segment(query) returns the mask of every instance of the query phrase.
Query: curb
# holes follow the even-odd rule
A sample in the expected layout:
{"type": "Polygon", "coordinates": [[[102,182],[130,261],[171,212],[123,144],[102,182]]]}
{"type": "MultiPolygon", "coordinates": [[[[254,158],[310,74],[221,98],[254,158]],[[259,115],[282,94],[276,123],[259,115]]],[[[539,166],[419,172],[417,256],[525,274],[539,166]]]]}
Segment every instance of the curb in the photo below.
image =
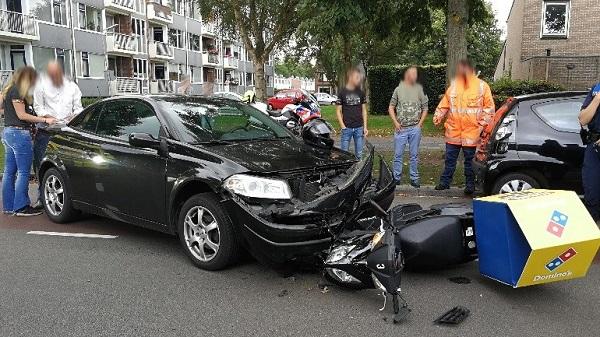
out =
{"type": "Polygon", "coordinates": [[[471,196],[465,195],[462,188],[454,187],[449,188],[451,189],[439,191],[435,190],[434,186],[422,186],[418,189],[408,185],[403,184],[397,187],[395,191],[396,195],[408,196],[413,197],[429,197],[452,198],[471,198],[471,196]]]}

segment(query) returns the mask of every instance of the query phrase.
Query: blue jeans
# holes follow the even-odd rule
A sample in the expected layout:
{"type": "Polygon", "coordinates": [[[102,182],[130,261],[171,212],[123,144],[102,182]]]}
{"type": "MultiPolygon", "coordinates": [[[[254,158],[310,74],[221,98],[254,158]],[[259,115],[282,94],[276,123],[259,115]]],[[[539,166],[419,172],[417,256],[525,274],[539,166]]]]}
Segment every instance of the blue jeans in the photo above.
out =
{"type": "Polygon", "coordinates": [[[49,142],[50,136],[47,132],[42,131],[38,131],[35,136],[33,147],[33,165],[34,171],[39,181],[38,196],[38,200],[41,201],[42,191],[42,186],[41,181],[42,177],[40,177],[38,173],[41,162],[45,155],[47,146],[49,142]]]}
{"type": "Polygon", "coordinates": [[[466,180],[466,187],[470,188],[474,188],[474,172],[472,163],[475,155],[476,147],[465,147],[458,145],[450,144],[446,143],[445,163],[445,167],[440,179],[440,185],[447,187],[451,184],[456,167],[458,157],[462,148],[464,159],[464,172],[466,180]]]}
{"type": "Polygon", "coordinates": [[[421,128],[417,126],[403,128],[395,133],[395,154],[393,164],[394,178],[397,182],[401,180],[403,167],[403,156],[405,149],[407,143],[409,147],[410,161],[410,178],[412,182],[419,182],[418,162],[419,148],[421,137],[421,128]]]}
{"type": "Polygon", "coordinates": [[[600,220],[600,147],[593,144],[589,144],[586,149],[582,171],[582,176],[585,199],[585,203],[594,220],[600,220]]]}
{"type": "Polygon", "coordinates": [[[3,131],[2,141],[5,149],[5,155],[4,174],[2,184],[3,211],[8,212],[14,212],[30,205],[30,201],[28,193],[29,177],[32,164],[33,151],[32,138],[29,130],[7,127],[3,131]]]}
{"type": "Polygon", "coordinates": [[[354,141],[355,154],[359,159],[362,157],[362,153],[364,140],[363,127],[359,127],[357,128],[345,128],[341,130],[341,149],[345,151],[349,151],[350,142],[352,138],[354,141]]]}

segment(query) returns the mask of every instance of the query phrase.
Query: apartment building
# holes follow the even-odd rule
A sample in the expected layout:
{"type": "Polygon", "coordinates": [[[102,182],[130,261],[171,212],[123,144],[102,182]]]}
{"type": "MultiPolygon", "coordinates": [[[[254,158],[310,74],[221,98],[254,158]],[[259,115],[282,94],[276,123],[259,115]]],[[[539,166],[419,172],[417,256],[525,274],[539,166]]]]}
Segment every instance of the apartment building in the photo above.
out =
{"type": "Polygon", "coordinates": [[[570,89],[587,89],[594,83],[600,80],[600,26],[597,19],[600,15],[600,8],[598,0],[514,0],[507,22],[507,36],[504,48],[496,69],[495,78],[506,76],[516,79],[524,79],[545,80],[558,83],[570,89]]]}
{"type": "MultiPolygon", "coordinates": [[[[215,20],[200,17],[196,1],[188,0],[0,0],[0,59],[1,79],[5,82],[14,70],[26,64],[42,71],[50,60],[57,60],[63,64],[66,74],[78,83],[84,96],[107,96],[123,94],[172,93],[184,86],[190,94],[203,94],[219,91],[232,91],[241,93],[254,86],[254,67],[242,44],[237,39],[223,36],[215,20]]],[[[269,94],[273,94],[273,68],[270,62],[266,67],[269,94]]]]}

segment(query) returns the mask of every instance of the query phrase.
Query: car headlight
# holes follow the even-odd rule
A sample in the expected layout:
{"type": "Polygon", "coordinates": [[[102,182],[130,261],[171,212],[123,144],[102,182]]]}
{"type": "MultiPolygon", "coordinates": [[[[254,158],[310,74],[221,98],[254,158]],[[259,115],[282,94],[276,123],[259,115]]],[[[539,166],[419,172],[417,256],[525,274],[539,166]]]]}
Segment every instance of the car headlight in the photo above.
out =
{"type": "Polygon", "coordinates": [[[252,198],[271,199],[291,199],[292,195],[289,185],[285,181],[241,174],[237,174],[226,179],[223,186],[228,190],[236,194],[252,198]]]}

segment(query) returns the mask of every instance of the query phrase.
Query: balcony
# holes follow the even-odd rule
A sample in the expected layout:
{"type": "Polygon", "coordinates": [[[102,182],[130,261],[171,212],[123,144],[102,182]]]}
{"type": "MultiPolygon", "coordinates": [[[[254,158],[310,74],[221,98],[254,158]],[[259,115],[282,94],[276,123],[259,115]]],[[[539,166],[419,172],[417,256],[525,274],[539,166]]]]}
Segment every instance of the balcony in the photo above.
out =
{"type": "Polygon", "coordinates": [[[205,35],[216,36],[218,35],[218,31],[217,26],[214,22],[203,22],[202,25],[202,34],[205,35]]]}
{"type": "Polygon", "coordinates": [[[175,91],[175,85],[174,81],[164,79],[160,79],[158,80],[154,80],[150,82],[150,93],[153,94],[163,94],[174,93],[175,91]]]}
{"type": "Polygon", "coordinates": [[[174,47],[164,42],[153,41],[149,43],[148,48],[149,57],[152,59],[167,60],[172,60],[174,57],[174,47]]]}
{"type": "Polygon", "coordinates": [[[226,56],[224,59],[224,65],[223,63],[224,68],[231,69],[237,69],[238,67],[238,59],[237,59],[232,56],[226,56]]]}
{"type": "Polygon", "coordinates": [[[0,10],[0,40],[12,42],[21,42],[39,40],[39,26],[34,16],[20,13],[3,10],[0,10]]]}
{"type": "Polygon", "coordinates": [[[118,77],[109,83],[109,95],[122,95],[141,94],[141,80],[135,78],[123,77],[118,77]]]}
{"type": "Polygon", "coordinates": [[[138,45],[139,47],[138,38],[135,36],[114,33],[116,34],[106,35],[106,43],[107,53],[121,55],[125,56],[139,54],[138,45]]]}
{"type": "Polygon", "coordinates": [[[163,25],[173,24],[173,17],[171,8],[154,1],[149,1],[147,4],[147,19],[151,22],[163,25]]]}
{"type": "Polygon", "coordinates": [[[218,54],[209,53],[207,52],[203,52],[202,57],[203,65],[208,66],[218,66],[220,62],[219,63],[219,58],[220,58],[218,54]]]}
{"type": "Polygon", "coordinates": [[[127,15],[135,12],[135,0],[104,0],[104,4],[106,11],[110,12],[127,15]]]}

